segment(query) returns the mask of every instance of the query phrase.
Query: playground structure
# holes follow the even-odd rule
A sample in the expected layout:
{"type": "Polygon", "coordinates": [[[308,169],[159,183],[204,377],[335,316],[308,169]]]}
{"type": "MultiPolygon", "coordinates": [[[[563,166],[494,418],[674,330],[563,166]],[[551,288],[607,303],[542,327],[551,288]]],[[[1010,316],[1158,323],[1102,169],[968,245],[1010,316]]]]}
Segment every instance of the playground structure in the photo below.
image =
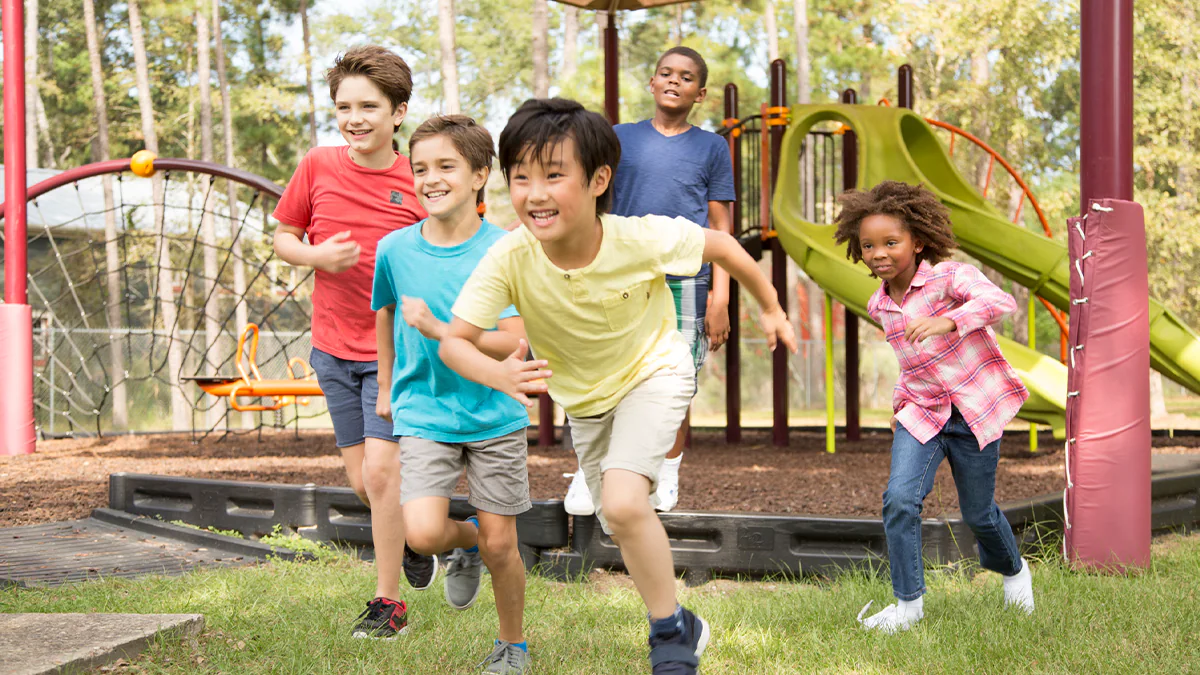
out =
{"type": "MultiPolygon", "coordinates": [[[[869,186],[885,177],[926,183],[949,206],[962,248],[1060,309],[1072,310],[1069,362],[1089,339],[1080,333],[1088,322],[1075,317],[1089,298],[1075,292],[1084,281],[1087,251],[1070,249],[1023,228],[1013,226],[967,184],[946,157],[949,153],[922,119],[906,110],[903,82],[900,108],[869,106],[786,106],[783,62],[772,64],[771,100],[758,119],[759,156],[755,164],[761,180],[757,205],[736,206],[735,223],[748,216],[759,222],[759,239],[748,243],[768,249],[772,253],[773,276],[783,302],[788,292],[785,263],[788,254],[825,289],[826,341],[832,329],[832,300],[836,298],[851,312],[861,311],[875,283],[846,262],[841,251],[829,245],[827,226],[818,225],[815,189],[839,190],[850,185],[869,186]],[[836,146],[827,156],[841,159],[842,186],[835,186],[835,175],[820,182],[808,167],[820,151],[815,143],[806,143],[815,124],[835,120],[837,129],[818,129],[815,136],[836,146]]],[[[1143,566],[1141,536],[1149,533],[1148,468],[1144,476],[1140,460],[1148,458],[1148,402],[1135,383],[1145,379],[1146,370],[1132,357],[1113,371],[1128,385],[1124,400],[1106,399],[1100,384],[1076,389],[1074,382],[1089,382],[1078,366],[1070,371],[1053,359],[1011,343],[1003,347],[1034,395],[1021,415],[1065,432],[1069,461],[1068,490],[1089,482],[1119,486],[1108,494],[1112,503],[1102,518],[1085,511],[1072,514],[1079,501],[1067,496],[1066,517],[1076,530],[1088,530],[1087,522],[1106,522],[1134,542],[1129,546],[1082,545],[1068,534],[1068,552],[1090,549],[1082,564],[1143,566]],[[1081,448],[1118,427],[1128,431],[1116,452],[1100,451],[1111,465],[1107,473],[1090,471],[1095,464],[1081,448]],[[1081,427],[1075,418],[1084,400],[1092,407],[1090,424],[1081,427]],[[1095,413],[1097,404],[1123,410],[1107,419],[1095,413]]],[[[6,154],[5,246],[6,304],[0,307],[0,364],[11,376],[0,418],[0,453],[32,452],[35,435],[33,391],[24,392],[24,381],[33,382],[33,317],[27,294],[27,279],[36,281],[37,271],[29,275],[25,248],[27,200],[37,208],[36,197],[50,190],[95,176],[116,175],[130,168],[129,159],[103,162],[62,174],[53,185],[40,184],[26,192],[24,162],[22,81],[22,44],[6,40],[6,154]]],[[[1125,0],[1120,12],[1104,14],[1084,3],[1083,210],[1087,215],[1116,213],[1120,216],[1114,224],[1097,215],[1087,225],[1103,220],[1115,232],[1136,227],[1130,210],[1120,203],[1102,202],[1101,197],[1126,202],[1132,198],[1132,160],[1127,144],[1131,123],[1127,104],[1131,101],[1131,37],[1132,5],[1125,0]],[[1097,110],[1108,116],[1106,130],[1096,130],[1097,110]],[[1100,57],[1116,52],[1118,59],[1100,57]]],[[[158,363],[153,340],[149,352],[150,371],[141,378],[179,389],[180,378],[189,370],[214,388],[225,387],[236,411],[238,397],[257,386],[255,381],[284,379],[262,377],[254,366],[238,380],[219,382],[215,373],[241,358],[241,349],[222,358],[213,331],[180,330],[180,311],[169,320],[168,313],[183,307],[195,313],[197,303],[176,302],[169,272],[186,272],[182,292],[192,266],[176,268],[160,255],[157,273],[141,300],[149,310],[153,339],[160,310],[168,344],[158,363]],[[207,343],[193,362],[170,350],[190,343],[201,334],[207,343]]],[[[1125,343],[1118,346],[1134,356],[1147,347],[1147,360],[1170,377],[1196,391],[1197,339],[1178,319],[1144,297],[1146,311],[1128,303],[1129,315],[1146,318],[1149,328],[1147,345],[1125,343]]],[[[185,160],[155,160],[167,183],[172,171],[220,177],[252,188],[248,209],[236,198],[226,199],[227,212],[214,214],[231,222],[230,247],[243,233],[236,211],[248,216],[266,196],[278,195],[278,186],[258,184],[259,178],[213,165],[185,160]]],[[[93,406],[80,406],[79,414],[98,418],[105,401],[132,378],[106,375],[101,368],[92,395],[82,381],[72,380],[72,397],[86,397],[93,406]]],[[[787,442],[787,358],[782,349],[774,355],[774,441],[781,446],[787,442]]],[[[71,273],[75,270],[56,249],[53,255],[67,282],[57,293],[38,298],[42,305],[75,304],[84,323],[91,313],[84,308],[71,273]]],[[[737,407],[737,338],[733,338],[726,356],[735,360],[729,370],[729,438],[736,441],[741,427],[737,407]]],[[[178,233],[171,230],[165,213],[169,204],[165,200],[142,206],[157,212],[148,229],[157,231],[161,252],[178,233]]],[[[264,303],[252,312],[265,326],[303,283],[284,284],[284,298],[277,304],[264,303]]],[[[50,356],[49,363],[87,363],[103,349],[98,344],[89,351],[67,343],[68,357],[50,356]]],[[[21,35],[21,5],[6,1],[4,15],[5,35],[21,35]]],[[[857,434],[857,394],[847,385],[848,435],[857,434]]],[[[270,255],[252,261],[272,291],[279,286],[269,273],[270,255]]],[[[730,125],[730,140],[751,138],[753,128],[737,121],[730,125]]],[[[857,319],[846,316],[847,345],[857,345],[857,319]]],[[[216,248],[210,241],[197,244],[199,234],[192,234],[192,252],[216,248]]],[[[287,349],[303,347],[281,342],[282,363],[291,370],[287,349]]],[[[207,295],[220,292],[221,279],[209,277],[207,295]]],[[[238,306],[252,285],[232,290],[238,306]]],[[[137,218],[126,219],[124,205],[119,207],[126,234],[137,218]]],[[[52,325],[68,313],[54,308],[50,315],[52,325]]],[[[1089,283],[1103,285],[1103,274],[1087,276],[1089,283]]],[[[735,172],[740,171],[741,147],[734,154],[735,172]]],[[[270,228],[264,211],[261,232],[265,235],[270,228]]],[[[97,271],[85,281],[97,282],[104,277],[97,271]]],[[[207,193],[200,214],[202,221],[209,205],[207,193]]],[[[833,214],[822,207],[821,219],[827,222],[833,214]]],[[[263,393],[272,397],[309,394],[263,393]]],[[[728,119],[737,120],[736,101],[728,119]]],[[[832,350],[826,349],[827,364],[832,365],[832,350]]],[[[57,248],[53,236],[46,237],[51,248],[57,248]]],[[[907,105],[911,107],[911,84],[909,80],[907,105]]],[[[825,386],[826,397],[833,396],[833,387],[825,386]]],[[[131,363],[135,351],[125,349],[131,363]]],[[[209,417],[206,428],[217,428],[209,417]]],[[[847,368],[857,361],[847,356],[847,368]]],[[[58,413],[50,406],[50,419],[58,413]]],[[[215,192],[210,178],[208,192],[215,192]]]]}
{"type": "Polygon", "coordinates": [[[228,399],[229,406],[240,412],[275,411],[287,405],[309,405],[309,397],[324,396],[314,373],[306,361],[300,357],[292,357],[287,363],[288,379],[263,379],[256,360],[260,328],[252,322],[244,328],[239,340],[236,352],[238,359],[236,363],[238,376],[196,376],[189,378],[207,394],[228,399]],[[239,404],[238,397],[272,398],[273,404],[239,404]],[[248,351],[244,349],[247,336],[251,336],[248,351]],[[247,368],[242,365],[243,355],[247,362],[247,368]],[[295,377],[298,369],[304,377],[295,377]]]}

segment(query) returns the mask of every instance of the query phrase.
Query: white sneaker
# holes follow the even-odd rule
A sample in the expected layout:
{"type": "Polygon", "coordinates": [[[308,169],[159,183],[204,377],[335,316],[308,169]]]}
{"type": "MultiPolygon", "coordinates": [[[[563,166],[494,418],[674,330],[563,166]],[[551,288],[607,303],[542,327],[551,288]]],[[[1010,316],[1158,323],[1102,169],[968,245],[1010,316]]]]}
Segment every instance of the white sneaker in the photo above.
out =
{"type": "Polygon", "coordinates": [[[898,604],[891,604],[881,611],[869,617],[865,621],[862,617],[874,602],[870,601],[860,611],[857,618],[864,630],[877,630],[886,634],[890,634],[909,629],[923,618],[923,608],[913,608],[902,610],[898,604]]]}
{"type": "Polygon", "coordinates": [[[1014,606],[1031,615],[1034,611],[1035,606],[1032,585],[1032,577],[1027,560],[1022,558],[1022,570],[1015,575],[1003,577],[1004,602],[1006,606],[1014,606]]]}
{"type": "Polygon", "coordinates": [[[656,492],[659,503],[656,508],[658,511],[665,512],[671,511],[677,504],[678,500],[679,480],[677,470],[675,471],[664,471],[660,474],[656,492]]]}
{"type": "Polygon", "coordinates": [[[589,516],[594,514],[594,504],[582,470],[578,469],[574,474],[562,474],[566,477],[574,476],[564,499],[564,509],[569,514],[579,516],[589,516]]]}

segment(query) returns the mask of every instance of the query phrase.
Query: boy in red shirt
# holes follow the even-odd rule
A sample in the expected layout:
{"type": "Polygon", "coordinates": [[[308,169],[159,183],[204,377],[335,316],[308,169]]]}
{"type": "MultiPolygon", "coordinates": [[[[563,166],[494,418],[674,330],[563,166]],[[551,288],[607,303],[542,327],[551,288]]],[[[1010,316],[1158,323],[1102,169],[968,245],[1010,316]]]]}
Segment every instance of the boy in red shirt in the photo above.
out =
{"type": "Polygon", "coordinates": [[[348,50],[326,74],[340,132],[350,147],[317,147],[309,151],[300,163],[273,214],[280,223],[273,238],[275,254],[290,264],[316,268],[313,302],[311,363],[324,393],[351,487],[370,508],[377,569],[377,592],[352,632],[355,637],[393,637],[406,627],[406,605],[398,598],[401,564],[411,586],[418,590],[429,587],[436,572],[436,558],[418,555],[405,547],[399,495],[400,477],[399,451],[391,423],[375,414],[378,395],[375,315],[370,306],[377,241],[389,233],[427,217],[414,194],[412,169],[408,159],[397,152],[393,137],[405,117],[412,87],[411,72],[404,60],[380,46],[365,46],[348,50]]]}

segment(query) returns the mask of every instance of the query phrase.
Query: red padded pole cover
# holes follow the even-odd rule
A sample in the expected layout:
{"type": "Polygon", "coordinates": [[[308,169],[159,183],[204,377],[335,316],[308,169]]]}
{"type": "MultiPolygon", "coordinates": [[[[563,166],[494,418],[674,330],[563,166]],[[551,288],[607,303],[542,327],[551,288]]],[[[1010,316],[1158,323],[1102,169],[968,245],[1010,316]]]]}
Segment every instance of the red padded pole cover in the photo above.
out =
{"type": "Polygon", "coordinates": [[[22,304],[0,304],[0,375],[0,434],[0,455],[29,454],[35,452],[36,442],[33,407],[33,366],[32,307],[22,304]]]}
{"type": "Polygon", "coordinates": [[[1120,570],[1149,566],[1151,528],[1148,280],[1143,209],[1137,202],[1101,198],[1090,203],[1085,217],[1069,219],[1069,248],[1071,284],[1069,383],[1066,415],[1067,433],[1065,510],[1067,516],[1064,548],[1067,559],[1077,568],[1120,570]]]}

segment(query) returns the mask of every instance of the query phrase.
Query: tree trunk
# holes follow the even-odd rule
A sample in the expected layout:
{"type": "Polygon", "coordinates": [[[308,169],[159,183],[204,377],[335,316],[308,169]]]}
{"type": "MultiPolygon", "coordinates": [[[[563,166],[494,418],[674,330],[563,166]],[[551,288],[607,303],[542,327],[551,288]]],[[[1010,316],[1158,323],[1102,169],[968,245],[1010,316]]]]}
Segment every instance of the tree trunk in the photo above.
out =
{"type": "MultiPolygon", "coordinates": [[[[205,370],[210,374],[215,374],[217,368],[224,360],[221,338],[220,304],[218,292],[218,252],[214,212],[215,204],[211,186],[202,181],[201,186],[203,197],[201,216],[201,240],[203,245],[205,340],[205,370]]],[[[196,24],[198,85],[200,102],[201,160],[209,162],[214,161],[214,152],[209,19],[204,11],[196,10],[194,19],[196,24]]],[[[214,428],[219,419],[218,408],[214,406],[208,409],[208,429],[214,428]]]]}
{"type": "MultiPolygon", "coordinates": [[[[245,295],[247,291],[245,269],[242,252],[241,229],[238,212],[237,185],[231,181],[226,181],[227,210],[229,215],[230,251],[235,300],[235,329],[239,335],[249,321],[245,295]]],[[[220,0],[212,0],[212,28],[222,109],[224,152],[224,163],[230,167],[235,167],[232,116],[232,106],[228,83],[220,15],[220,0]]],[[[253,413],[241,413],[241,427],[252,428],[255,422],[253,413]]],[[[234,354],[235,361],[241,357],[234,354]]]]}
{"type": "Polygon", "coordinates": [[[811,64],[809,52],[808,37],[809,30],[807,13],[808,9],[808,0],[793,0],[794,16],[794,29],[797,53],[797,71],[798,103],[811,103],[811,89],[810,78],[811,64]]]}
{"type": "Polygon", "coordinates": [[[779,50],[778,31],[774,0],[766,0],[765,5],[764,20],[768,43],[768,64],[779,58],[779,50]]]}
{"type": "Polygon", "coordinates": [[[458,84],[455,31],[455,19],[454,0],[439,0],[438,5],[439,12],[438,17],[439,40],[443,96],[443,109],[446,114],[457,114],[461,112],[458,84]]]}
{"type": "Polygon", "coordinates": [[[578,37],[578,22],[579,8],[568,5],[564,11],[564,31],[563,66],[559,80],[566,83],[573,78],[577,69],[578,37]]]}
{"type": "MultiPolygon", "coordinates": [[[[157,264],[157,294],[162,320],[162,326],[168,340],[168,379],[171,402],[171,422],[173,431],[191,428],[191,409],[180,385],[179,379],[183,366],[182,352],[177,338],[177,323],[178,315],[174,297],[170,250],[164,210],[164,189],[162,177],[156,173],[152,178],[152,187],[155,223],[159,229],[159,248],[157,264]]],[[[157,154],[158,146],[149,80],[148,62],[138,0],[128,0],[129,28],[133,46],[136,70],[136,80],[142,131],[146,149],[157,154]]]]}
{"type": "Polygon", "coordinates": [[[25,0],[24,18],[25,22],[24,48],[25,52],[25,97],[27,114],[26,127],[26,161],[29,168],[40,167],[38,118],[37,114],[39,94],[38,79],[38,35],[39,25],[38,20],[39,0],[25,0]]]}
{"type": "Polygon", "coordinates": [[[533,0],[532,31],[533,90],[533,97],[538,98],[544,98],[548,97],[549,82],[548,17],[548,0],[533,0]]]}
{"type": "Polygon", "coordinates": [[[315,109],[315,97],[312,80],[311,36],[308,17],[307,0],[299,0],[299,10],[302,27],[303,50],[304,50],[303,58],[305,69],[305,84],[308,102],[309,142],[311,148],[318,145],[315,109]]]}
{"type": "MultiPolygon", "coordinates": [[[[112,430],[121,431],[128,428],[128,405],[125,381],[125,362],[122,347],[125,341],[116,339],[115,331],[122,329],[120,310],[122,301],[119,245],[116,224],[115,202],[111,175],[106,174],[102,179],[105,214],[105,249],[107,300],[106,305],[106,316],[110,333],[110,383],[112,394],[112,430]]],[[[86,38],[88,47],[93,93],[93,103],[97,124],[97,137],[93,155],[95,161],[107,160],[109,156],[108,122],[101,54],[98,37],[98,30],[93,0],[83,0],[86,38]]]]}
{"type": "MultiPolygon", "coordinates": [[[[976,86],[981,97],[985,96],[990,82],[990,64],[988,60],[986,47],[981,47],[973,53],[971,61],[972,67],[972,81],[976,86]]],[[[978,159],[975,168],[975,182],[977,189],[982,193],[988,186],[988,175],[989,157],[985,154],[978,159]]],[[[990,125],[983,106],[977,106],[976,110],[977,116],[975,135],[986,142],[990,136],[990,125]]]]}

